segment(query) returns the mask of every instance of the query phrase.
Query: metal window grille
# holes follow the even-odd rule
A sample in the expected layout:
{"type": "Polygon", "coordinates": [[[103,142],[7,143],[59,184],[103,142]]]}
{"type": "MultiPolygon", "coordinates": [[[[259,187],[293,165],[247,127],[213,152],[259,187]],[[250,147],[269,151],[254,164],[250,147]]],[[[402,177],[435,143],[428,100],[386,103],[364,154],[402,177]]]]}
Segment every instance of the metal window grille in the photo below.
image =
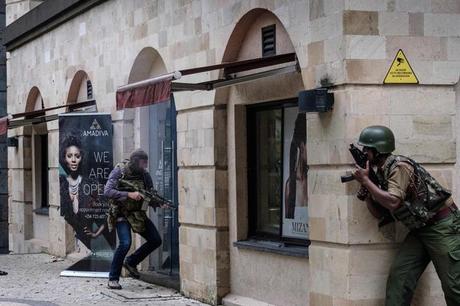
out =
{"type": "Polygon", "coordinates": [[[92,84],[90,80],[88,80],[86,81],[87,89],[87,99],[92,99],[93,97],[93,89],[92,84]]]}
{"type": "Polygon", "coordinates": [[[262,28],[262,57],[273,56],[271,55],[276,55],[276,28],[274,23],[273,25],[267,26],[262,28]]]}

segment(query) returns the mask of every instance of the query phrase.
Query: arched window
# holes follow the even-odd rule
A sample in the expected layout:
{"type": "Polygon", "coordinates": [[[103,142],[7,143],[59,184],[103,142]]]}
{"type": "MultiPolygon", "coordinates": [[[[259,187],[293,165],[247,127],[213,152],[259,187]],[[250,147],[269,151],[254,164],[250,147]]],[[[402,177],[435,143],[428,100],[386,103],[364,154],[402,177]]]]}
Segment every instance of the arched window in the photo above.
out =
{"type": "MultiPolygon", "coordinates": [[[[67,100],[67,104],[71,104],[85,101],[94,99],[95,97],[92,83],[88,76],[86,72],[82,70],[78,70],[74,76],[70,85],[67,100]]],[[[80,109],[80,111],[97,111],[97,107],[96,109],[95,106],[91,106],[84,109],[80,109]]]]}

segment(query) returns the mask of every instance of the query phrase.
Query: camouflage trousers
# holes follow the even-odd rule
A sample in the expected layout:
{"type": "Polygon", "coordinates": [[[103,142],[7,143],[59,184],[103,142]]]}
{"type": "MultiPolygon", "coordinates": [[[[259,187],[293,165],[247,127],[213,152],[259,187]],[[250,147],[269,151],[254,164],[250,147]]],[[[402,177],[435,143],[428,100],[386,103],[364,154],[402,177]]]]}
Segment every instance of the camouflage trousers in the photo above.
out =
{"type": "Polygon", "coordinates": [[[447,306],[460,305],[460,213],[456,211],[448,217],[436,223],[410,232],[405,239],[392,265],[387,282],[386,295],[386,301],[385,305],[394,306],[410,305],[412,298],[418,280],[430,261],[433,261],[434,266],[441,282],[447,306]]]}

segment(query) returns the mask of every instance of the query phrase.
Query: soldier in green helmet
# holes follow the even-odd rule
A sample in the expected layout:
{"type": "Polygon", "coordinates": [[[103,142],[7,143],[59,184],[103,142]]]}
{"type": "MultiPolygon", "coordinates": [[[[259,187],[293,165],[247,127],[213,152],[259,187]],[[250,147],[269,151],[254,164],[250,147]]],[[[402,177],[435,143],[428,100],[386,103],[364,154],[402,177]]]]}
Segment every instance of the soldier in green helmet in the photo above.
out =
{"type": "Polygon", "coordinates": [[[391,154],[395,149],[395,139],[391,130],[384,126],[369,126],[362,131],[359,138],[358,144],[363,146],[363,152],[367,155],[368,161],[365,169],[358,166],[353,175],[369,192],[369,196],[366,201],[368,209],[375,217],[381,218],[374,205],[380,205],[390,210],[394,217],[401,222],[410,230],[401,247],[392,265],[387,282],[386,295],[386,306],[410,305],[417,282],[427,265],[432,261],[440,278],[447,305],[460,305],[460,213],[451,196],[451,192],[442,186],[421,166],[413,160],[404,156],[391,154]],[[368,175],[370,167],[377,167],[377,175],[379,179],[380,187],[371,182],[368,175]]]}

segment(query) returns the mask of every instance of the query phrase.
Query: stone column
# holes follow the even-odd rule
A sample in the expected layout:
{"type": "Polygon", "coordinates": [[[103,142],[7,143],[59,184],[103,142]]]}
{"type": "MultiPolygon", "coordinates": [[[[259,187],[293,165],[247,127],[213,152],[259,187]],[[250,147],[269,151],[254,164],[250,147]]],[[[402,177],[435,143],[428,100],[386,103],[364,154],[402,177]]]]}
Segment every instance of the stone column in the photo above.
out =
{"type": "Polygon", "coordinates": [[[22,253],[26,252],[25,247],[25,240],[30,239],[32,235],[32,184],[31,161],[32,159],[31,140],[30,136],[22,134],[22,129],[13,134],[18,137],[18,148],[9,148],[8,166],[9,170],[8,180],[10,193],[9,202],[9,223],[10,245],[10,250],[16,253],[22,253]]]}
{"type": "Polygon", "coordinates": [[[225,108],[214,106],[207,106],[196,109],[180,111],[177,116],[178,156],[179,172],[178,176],[179,184],[179,215],[180,229],[179,236],[181,291],[187,296],[193,297],[214,305],[219,303],[224,295],[229,292],[229,243],[227,195],[226,125],[226,112],[225,108]]]}

